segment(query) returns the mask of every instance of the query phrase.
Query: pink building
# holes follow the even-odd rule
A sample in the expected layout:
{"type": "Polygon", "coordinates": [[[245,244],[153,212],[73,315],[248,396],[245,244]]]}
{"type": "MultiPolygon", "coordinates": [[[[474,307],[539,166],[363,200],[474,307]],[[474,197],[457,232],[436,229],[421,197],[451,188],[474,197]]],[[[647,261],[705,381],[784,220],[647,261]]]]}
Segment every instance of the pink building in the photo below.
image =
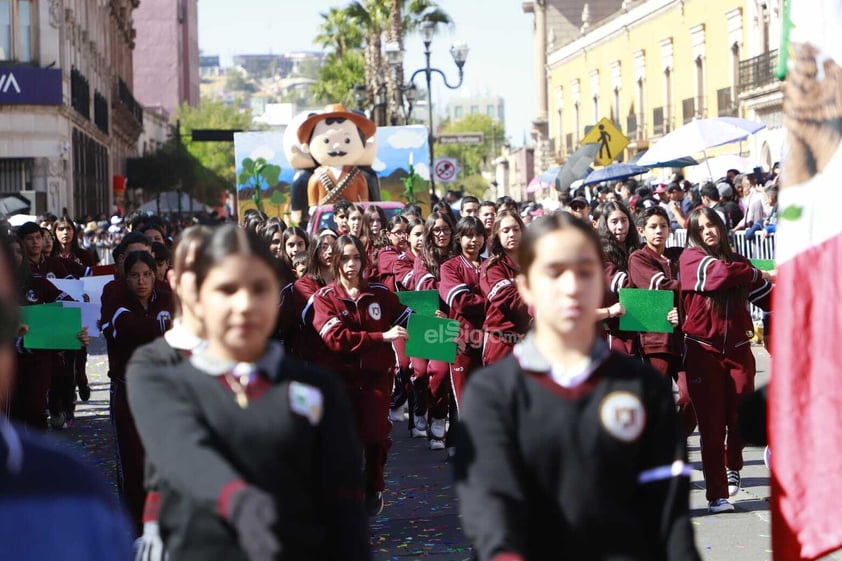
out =
{"type": "Polygon", "coordinates": [[[169,116],[173,115],[180,104],[185,101],[192,105],[198,104],[200,95],[199,89],[198,9],[196,0],[142,0],[139,7],[134,12],[134,26],[137,32],[134,54],[134,94],[142,105],[155,109],[169,116]]]}

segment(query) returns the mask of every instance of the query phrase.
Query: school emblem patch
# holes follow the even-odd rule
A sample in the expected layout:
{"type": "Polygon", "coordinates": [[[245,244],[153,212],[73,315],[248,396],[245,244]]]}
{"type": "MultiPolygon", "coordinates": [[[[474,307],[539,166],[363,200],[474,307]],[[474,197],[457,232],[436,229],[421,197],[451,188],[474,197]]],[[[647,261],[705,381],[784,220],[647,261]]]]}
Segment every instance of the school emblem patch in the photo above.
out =
{"type": "Polygon", "coordinates": [[[26,294],[26,298],[28,302],[33,303],[37,303],[39,299],[38,296],[37,292],[33,289],[29,289],[26,294]]]}
{"type": "Polygon", "coordinates": [[[646,413],[642,403],[638,396],[632,393],[623,391],[609,393],[602,401],[600,405],[600,420],[603,427],[614,437],[624,442],[633,442],[639,438],[645,426],[646,420],[646,413]]]}
{"type": "Polygon", "coordinates": [[[375,320],[379,320],[382,315],[381,309],[378,303],[373,303],[369,305],[368,311],[369,315],[375,320]]]}
{"type": "Polygon", "coordinates": [[[316,387],[298,382],[291,382],[289,386],[289,397],[290,407],[293,412],[307,418],[311,425],[316,426],[321,421],[323,414],[323,396],[321,391],[316,387]]]}

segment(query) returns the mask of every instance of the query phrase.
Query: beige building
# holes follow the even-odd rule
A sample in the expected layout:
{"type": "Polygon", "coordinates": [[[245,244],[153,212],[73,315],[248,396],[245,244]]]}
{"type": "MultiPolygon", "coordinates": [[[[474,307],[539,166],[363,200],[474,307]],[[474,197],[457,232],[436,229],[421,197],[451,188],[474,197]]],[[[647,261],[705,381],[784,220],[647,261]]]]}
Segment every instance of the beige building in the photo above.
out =
{"type": "Polygon", "coordinates": [[[528,200],[527,187],[535,174],[534,149],[530,147],[522,147],[511,151],[508,146],[504,146],[499,157],[495,161],[495,169],[496,197],[509,196],[518,201],[528,200]]]}
{"type": "Polygon", "coordinates": [[[599,20],[584,10],[578,34],[568,35],[565,43],[549,49],[546,58],[547,134],[554,159],[562,161],[577,148],[587,129],[603,118],[609,118],[631,141],[624,157],[646,149],[665,134],[695,118],[738,116],[765,122],[768,128],[739,145],[727,147],[727,152],[739,151],[754,162],[768,167],[780,158],[783,133],[781,126],[781,86],[773,76],[776,38],[780,31],[780,1],[764,3],[753,0],[639,0],[613,4],[616,10],[599,20]]]}
{"type": "Polygon", "coordinates": [[[142,112],[132,96],[132,50],[134,38],[132,15],[136,3],[130,0],[57,0],[38,2],[30,0],[0,2],[0,20],[10,21],[10,32],[0,43],[0,193],[24,192],[34,203],[32,213],[47,211],[60,213],[65,209],[74,217],[111,212],[115,177],[121,174],[126,157],[134,153],[142,125],[142,112]]]}

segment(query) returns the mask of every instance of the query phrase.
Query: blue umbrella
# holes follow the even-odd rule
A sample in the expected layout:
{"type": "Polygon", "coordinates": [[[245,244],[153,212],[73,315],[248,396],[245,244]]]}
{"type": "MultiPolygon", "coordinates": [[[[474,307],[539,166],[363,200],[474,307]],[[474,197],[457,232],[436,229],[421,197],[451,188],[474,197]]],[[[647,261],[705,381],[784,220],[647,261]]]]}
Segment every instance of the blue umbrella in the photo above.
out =
{"type": "Polygon", "coordinates": [[[623,179],[648,172],[649,168],[633,164],[625,163],[620,163],[616,164],[612,164],[592,172],[584,180],[585,185],[597,184],[601,182],[623,179]]]}
{"type": "Polygon", "coordinates": [[[591,170],[590,165],[593,161],[600,146],[597,142],[583,145],[572,154],[568,158],[564,165],[551,167],[541,174],[539,178],[542,182],[554,185],[558,191],[564,191],[568,190],[573,182],[579,179],[586,177],[591,170]]]}
{"type": "Polygon", "coordinates": [[[680,168],[695,165],[699,163],[695,158],[688,156],[666,161],[643,165],[637,163],[648,151],[644,151],[635,155],[629,162],[631,164],[637,165],[641,167],[650,168],[680,168]]]}
{"type": "Polygon", "coordinates": [[[546,184],[555,185],[555,182],[561,169],[561,165],[557,165],[549,168],[540,174],[538,178],[540,182],[546,184]]]}

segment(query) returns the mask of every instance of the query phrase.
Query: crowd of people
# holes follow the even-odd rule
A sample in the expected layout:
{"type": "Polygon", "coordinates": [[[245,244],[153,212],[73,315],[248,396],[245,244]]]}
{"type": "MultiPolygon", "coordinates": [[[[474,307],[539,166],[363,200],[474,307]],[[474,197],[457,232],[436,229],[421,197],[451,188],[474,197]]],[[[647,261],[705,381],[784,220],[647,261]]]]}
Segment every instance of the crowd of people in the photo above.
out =
{"type": "MultiPolygon", "coordinates": [[[[404,423],[410,437],[427,439],[429,449],[453,463],[465,531],[480,559],[550,559],[587,557],[637,559],[697,559],[688,512],[687,438],[698,425],[709,512],[734,510],[728,499],[739,491],[743,444],[737,429],[737,402],[753,387],[755,368],[750,345],[754,332],[748,304],[767,308],[775,273],[758,270],[728,245],[735,227],[765,232],[772,224],[753,186],[740,219],[715,204],[706,184],[696,205],[679,178],[670,185],[632,191],[628,182],[596,189],[592,200],[573,192],[556,211],[510,200],[482,201],[470,196],[435,203],[425,217],[417,204],[389,216],[378,204],[362,206],[343,200],[334,205],[334,226],[312,234],[254,210],[245,212],[239,225],[196,225],[179,232],[155,216],[137,215],[115,220],[125,231],[111,250],[115,279],[103,288],[99,326],[107,342],[120,495],[132,521],[141,559],[158,559],[166,549],[174,559],[366,559],[369,555],[368,519],[384,509],[385,477],[393,423],[404,423]],[[456,359],[450,363],[407,355],[407,322],[413,310],[401,302],[400,291],[438,291],[438,316],[459,322],[456,359]],[[625,288],[672,291],[674,305],[665,318],[676,328],[671,334],[622,331],[619,292],[625,288]],[[665,247],[674,229],[687,229],[686,248],[665,247]],[[623,530],[624,539],[600,540],[606,528],[623,530]]],[[[72,424],[76,399],[90,399],[85,366],[88,328],[78,333],[82,351],[31,350],[18,343],[18,382],[6,408],[11,417],[33,427],[61,430],[72,424]]],[[[19,305],[70,300],[49,278],[82,278],[97,264],[98,253],[79,238],[85,229],[67,217],[23,224],[10,235],[19,305]]]]}

